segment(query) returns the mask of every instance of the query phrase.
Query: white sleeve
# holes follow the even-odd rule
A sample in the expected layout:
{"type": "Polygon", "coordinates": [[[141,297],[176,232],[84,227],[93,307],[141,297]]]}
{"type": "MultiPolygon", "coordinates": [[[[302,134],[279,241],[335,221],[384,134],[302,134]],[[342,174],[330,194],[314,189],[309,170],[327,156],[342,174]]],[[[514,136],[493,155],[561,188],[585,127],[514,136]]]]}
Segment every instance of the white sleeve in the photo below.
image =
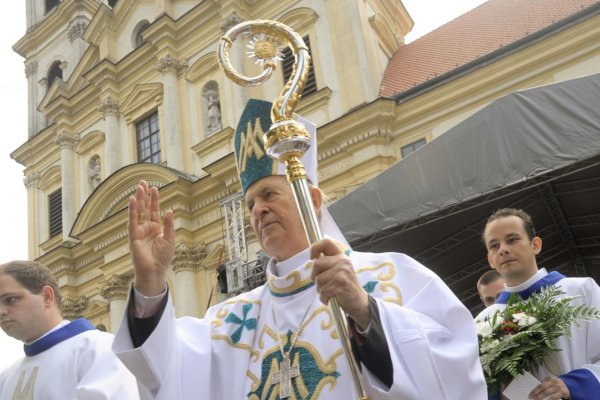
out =
{"type": "Polygon", "coordinates": [[[133,286],[134,299],[135,299],[134,303],[135,305],[134,310],[134,314],[136,318],[146,318],[155,315],[159,309],[164,298],[167,294],[167,288],[160,294],[156,296],[146,296],[139,292],[135,286],[133,286]]]}
{"type": "Polygon", "coordinates": [[[210,382],[211,343],[210,338],[210,327],[206,321],[187,317],[176,320],[172,303],[169,297],[161,319],[152,333],[140,347],[134,348],[132,343],[126,315],[114,339],[113,350],[119,358],[151,394],[149,398],[153,399],[176,400],[208,398],[210,382]]]}
{"type": "Polygon", "coordinates": [[[78,377],[75,395],[75,400],[110,400],[127,399],[135,400],[140,399],[137,382],[134,376],[128,371],[111,350],[113,339],[112,335],[104,332],[90,331],[86,336],[79,351],[77,358],[77,367],[78,377]]]}
{"type": "MultiPolygon", "coordinates": [[[[412,286],[405,292],[415,291],[404,298],[402,305],[383,300],[380,295],[376,297],[382,325],[388,345],[393,366],[393,384],[389,389],[364,367],[363,374],[372,400],[411,399],[459,400],[466,399],[487,399],[487,390],[479,358],[478,343],[472,315],[440,279],[411,258],[408,263],[415,270],[399,278],[408,282],[396,282],[402,287],[412,286]]],[[[402,263],[407,264],[406,260],[402,258],[402,263]]]]}

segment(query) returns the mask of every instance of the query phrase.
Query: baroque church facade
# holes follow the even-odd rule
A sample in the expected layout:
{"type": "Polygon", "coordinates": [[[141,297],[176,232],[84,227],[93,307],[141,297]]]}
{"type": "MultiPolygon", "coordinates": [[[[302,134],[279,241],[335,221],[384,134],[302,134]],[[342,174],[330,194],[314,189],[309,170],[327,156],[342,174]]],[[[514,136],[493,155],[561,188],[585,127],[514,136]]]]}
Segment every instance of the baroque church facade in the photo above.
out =
{"type": "MultiPolygon", "coordinates": [[[[133,275],[127,240],[127,201],[141,178],[159,188],[163,209],[174,209],[177,253],[168,279],[177,315],[202,316],[207,307],[223,299],[217,284],[218,269],[224,265],[235,267],[255,260],[259,249],[243,208],[233,153],[233,133],[246,102],[250,98],[275,100],[291,71],[290,56],[264,85],[245,89],[228,80],[218,66],[216,51],[220,37],[236,23],[257,19],[276,19],[300,33],[310,47],[314,67],[297,112],[318,124],[319,184],[334,202],[501,95],[520,89],[600,72],[600,22],[597,1],[533,0],[548,16],[507,39],[498,32],[479,53],[458,61],[432,49],[454,51],[443,42],[460,36],[460,25],[451,23],[408,45],[403,42],[414,23],[400,0],[307,0],[299,1],[243,0],[27,0],[27,32],[13,47],[24,58],[28,92],[28,137],[10,156],[23,166],[28,198],[28,257],[46,263],[57,277],[63,293],[65,317],[83,316],[113,332],[118,328],[133,275]]],[[[259,71],[241,44],[233,48],[232,61],[238,70],[251,76],[259,71]]],[[[487,11],[502,11],[508,1],[493,0],[470,12],[472,20],[484,21],[487,11]]],[[[477,48],[477,35],[473,34],[470,48],[477,48]]]]}

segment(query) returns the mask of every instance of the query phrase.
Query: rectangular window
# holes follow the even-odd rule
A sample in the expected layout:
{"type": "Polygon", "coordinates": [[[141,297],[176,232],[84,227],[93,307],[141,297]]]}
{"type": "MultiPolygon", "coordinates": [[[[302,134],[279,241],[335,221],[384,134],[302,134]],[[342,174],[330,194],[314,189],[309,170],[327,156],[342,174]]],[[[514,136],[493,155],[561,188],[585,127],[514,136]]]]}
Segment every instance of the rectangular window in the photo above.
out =
{"type": "MultiPolygon", "coordinates": [[[[311,55],[311,61],[309,73],[301,96],[306,96],[312,93],[317,91],[317,88],[315,75],[314,58],[312,58],[309,36],[305,36],[303,39],[311,55]]],[[[283,51],[282,69],[283,73],[284,81],[284,85],[288,81],[292,73],[295,59],[290,48],[286,47],[283,51]]]]}
{"type": "Polygon", "coordinates": [[[62,232],[62,193],[61,188],[48,196],[49,212],[49,236],[52,237],[58,233],[62,232]]]}
{"type": "Polygon", "coordinates": [[[136,123],[136,132],[138,156],[138,161],[142,162],[158,164],[161,162],[160,139],[159,134],[160,133],[158,123],[158,113],[154,111],[154,113],[136,123]]]}
{"type": "Polygon", "coordinates": [[[60,0],[45,0],[45,14],[47,14],[55,8],[57,7],[60,2],[60,0]]]}
{"type": "Polygon", "coordinates": [[[406,157],[407,156],[426,144],[426,140],[424,139],[420,139],[416,141],[405,146],[401,147],[401,154],[402,158],[406,157]]]}

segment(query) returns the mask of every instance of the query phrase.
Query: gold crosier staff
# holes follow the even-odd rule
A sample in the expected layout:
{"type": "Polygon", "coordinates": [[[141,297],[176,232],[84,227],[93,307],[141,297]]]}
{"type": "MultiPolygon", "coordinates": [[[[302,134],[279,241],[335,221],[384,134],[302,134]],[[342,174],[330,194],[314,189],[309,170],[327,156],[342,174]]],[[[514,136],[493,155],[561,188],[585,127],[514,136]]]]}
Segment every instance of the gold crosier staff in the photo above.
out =
{"type": "MultiPolygon", "coordinates": [[[[256,86],[267,80],[275,68],[275,64],[281,57],[278,48],[284,42],[290,47],[296,58],[292,74],[278,98],[274,101],[271,113],[273,123],[264,138],[266,152],[271,157],[286,164],[286,173],[293,190],[309,242],[313,243],[323,238],[317,216],[310,195],[307,177],[304,166],[300,160],[309,146],[310,136],[303,124],[299,123],[292,118],[293,111],[299,99],[310,69],[310,54],[301,36],[286,25],[271,20],[254,20],[241,23],[228,30],[221,39],[218,51],[219,61],[227,77],[242,86],[256,86]],[[229,52],[234,41],[240,36],[249,34],[253,37],[249,45],[249,53],[265,68],[260,75],[253,77],[246,77],[235,70],[230,63],[229,52]]],[[[332,297],[330,304],[333,316],[356,390],[359,395],[358,400],[369,400],[365,392],[359,368],[351,350],[349,336],[343,313],[336,299],[332,297]]]]}

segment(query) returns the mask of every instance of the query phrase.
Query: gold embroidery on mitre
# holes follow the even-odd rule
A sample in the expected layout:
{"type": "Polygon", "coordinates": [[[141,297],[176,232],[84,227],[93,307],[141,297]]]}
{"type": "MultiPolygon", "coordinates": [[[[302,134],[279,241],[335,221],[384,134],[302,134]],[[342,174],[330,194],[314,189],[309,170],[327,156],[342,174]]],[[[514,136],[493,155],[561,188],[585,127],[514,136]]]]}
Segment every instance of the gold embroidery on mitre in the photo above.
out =
{"type": "Polygon", "coordinates": [[[262,129],[260,118],[256,118],[254,128],[252,127],[252,123],[248,121],[246,132],[240,135],[240,148],[239,169],[243,174],[246,169],[248,160],[253,156],[260,160],[265,154],[263,148],[263,137],[264,133],[262,129]]]}

